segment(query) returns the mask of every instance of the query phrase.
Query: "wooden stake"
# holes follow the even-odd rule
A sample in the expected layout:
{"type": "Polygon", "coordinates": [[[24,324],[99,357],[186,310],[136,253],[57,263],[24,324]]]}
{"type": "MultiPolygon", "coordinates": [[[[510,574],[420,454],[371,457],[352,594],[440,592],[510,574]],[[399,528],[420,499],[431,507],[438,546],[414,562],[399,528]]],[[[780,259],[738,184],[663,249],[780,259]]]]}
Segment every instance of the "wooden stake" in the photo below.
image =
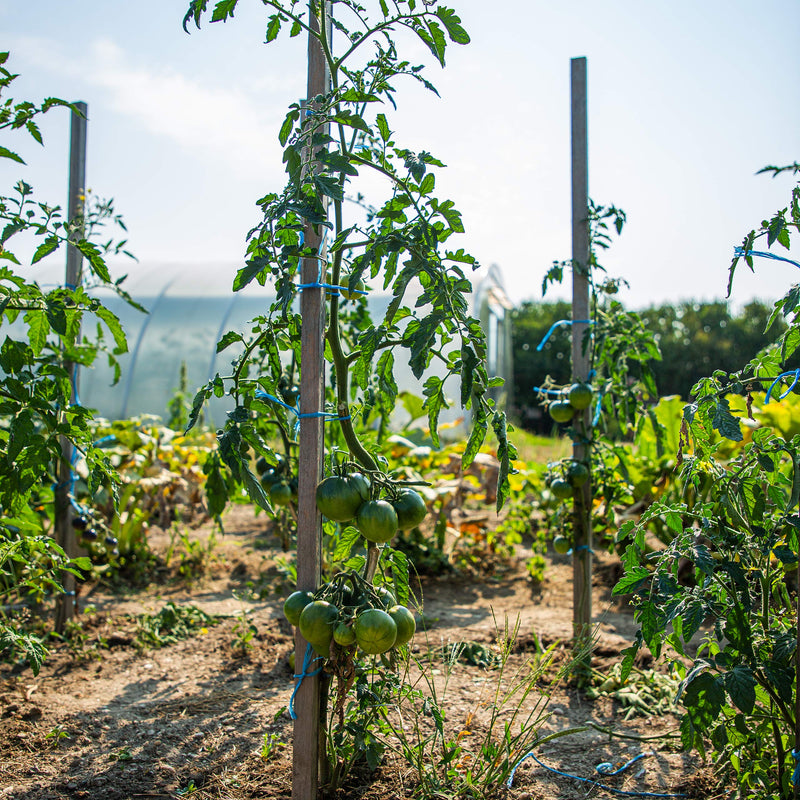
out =
{"type": "MultiPolygon", "coordinates": [[[[74,220],[84,214],[86,178],[87,103],[77,101],[76,106],[80,113],[73,112],[71,117],[68,201],[68,220],[74,220]]],[[[69,558],[74,558],[77,554],[76,536],[71,524],[72,463],[74,449],[67,437],[61,437],[60,442],[62,453],[57,472],[57,483],[54,495],[54,530],[56,542],[62,547],[69,558]]],[[[54,625],[56,632],[63,633],[67,620],[74,616],[76,609],[76,580],[71,573],[63,572],[60,579],[65,593],[57,598],[54,625]]],[[[76,247],[68,244],[67,250],[65,282],[68,287],[78,287],[82,282],[82,255],[76,247]]],[[[70,361],[65,361],[63,366],[70,378],[72,386],[71,402],[76,403],[78,399],[78,366],[70,361]]],[[[82,224],[76,235],[83,236],[82,224]]]]}
{"type": "MultiPolygon", "coordinates": [[[[323,417],[300,418],[298,482],[297,589],[314,591],[320,582],[322,530],[321,517],[315,502],[316,487],[322,477],[324,442],[323,417]]],[[[294,705],[297,716],[294,726],[292,800],[313,800],[317,799],[320,777],[325,777],[325,710],[323,706],[327,693],[320,690],[324,683],[320,675],[304,678],[296,694],[294,705]]],[[[319,413],[324,408],[324,361],[325,297],[323,288],[308,288],[303,290],[300,301],[302,319],[300,405],[301,415],[319,413]]],[[[330,78],[322,50],[317,39],[309,33],[307,101],[328,90],[330,78]]],[[[301,272],[302,282],[307,284],[319,282],[320,262],[316,259],[304,259],[301,272]]],[[[295,673],[301,674],[307,643],[297,630],[295,638],[295,673]]],[[[309,224],[305,230],[305,244],[315,247],[321,246],[321,235],[309,224]]],[[[311,26],[318,31],[319,22],[309,5],[311,26]]],[[[327,1],[322,8],[328,20],[330,11],[327,1]]]]}
{"type": "MultiPolygon", "coordinates": [[[[586,337],[589,327],[585,321],[589,319],[589,290],[588,271],[590,260],[590,236],[588,214],[588,142],[587,119],[587,63],[585,57],[571,59],[571,145],[572,167],[572,253],[573,275],[572,300],[572,364],[573,380],[582,382],[588,379],[591,345],[586,337]]],[[[592,563],[591,498],[591,478],[574,493],[573,574],[573,610],[574,650],[576,654],[584,654],[586,663],[590,662],[589,644],[592,609],[591,584],[592,563]]],[[[573,458],[590,466],[590,447],[588,443],[591,433],[590,408],[575,414],[576,439],[573,443],[573,458]]]]}

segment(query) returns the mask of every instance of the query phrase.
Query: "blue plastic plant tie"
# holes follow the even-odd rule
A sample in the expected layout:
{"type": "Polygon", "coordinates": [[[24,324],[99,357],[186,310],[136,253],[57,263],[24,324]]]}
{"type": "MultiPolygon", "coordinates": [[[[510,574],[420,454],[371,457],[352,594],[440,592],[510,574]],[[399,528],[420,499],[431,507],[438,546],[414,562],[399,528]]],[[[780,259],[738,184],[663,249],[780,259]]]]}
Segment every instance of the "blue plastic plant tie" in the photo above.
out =
{"type": "Polygon", "coordinates": [[[297,415],[299,419],[306,418],[315,418],[326,417],[335,420],[346,420],[350,419],[350,415],[344,416],[339,416],[332,412],[327,412],[320,411],[316,412],[312,412],[299,414],[297,415]]]}
{"type": "Polygon", "coordinates": [[[75,284],[68,283],[65,282],[64,287],[72,291],[76,291],[77,287],[75,284]]]}
{"type": "Polygon", "coordinates": [[[308,677],[312,677],[318,674],[322,671],[322,666],[312,672],[307,671],[313,662],[317,660],[322,660],[320,656],[311,657],[313,653],[312,646],[308,644],[304,655],[301,673],[293,676],[296,680],[295,686],[289,701],[288,710],[291,719],[296,720],[297,716],[294,710],[294,703],[295,697],[301,685],[304,678],[308,677]]]}
{"type": "Polygon", "coordinates": [[[618,775],[630,768],[635,763],[649,755],[655,755],[654,751],[647,751],[641,753],[619,767],[615,769],[615,766],[609,762],[602,762],[595,767],[596,772],[601,775],[609,777],[618,775]]]}
{"type": "Polygon", "coordinates": [[[792,776],[792,782],[793,786],[798,786],[800,783],[800,750],[795,749],[791,751],[791,754],[794,759],[795,763],[795,767],[792,776]]]}
{"type": "Polygon", "coordinates": [[[298,419],[326,417],[335,420],[345,420],[350,419],[350,415],[340,416],[333,412],[328,412],[320,411],[316,412],[300,413],[298,409],[287,404],[272,395],[261,390],[254,392],[257,399],[266,399],[279,405],[291,412],[295,414],[298,419]]]}
{"type": "Polygon", "coordinates": [[[785,377],[792,377],[793,381],[789,387],[784,393],[779,396],[779,399],[784,399],[794,388],[797,384],[800,377],[800,368],[795,370],[790,371],[780,374],[770,386],[765,397],[765,405],[769,404],[771,398],[771,394],[776,385],[785,377]]]}
{"type": "Polygon", "coordinates": [[[577,553],[583,550],[587,550],[590,554],[594,555],[594,552],[591,547],[587,545],[583,545],[577,548],[576,548],[574,552],[577,553]]]}
{"type": "Polygon", "coordinates": [[[287,404],[278,398],[262,390],[257,390],[254,396],[258,399],[266,399],[281,406],[291,412],[299,416],[299,410],[296,408],[287,404]]]}
{"type": "Polygon", "coordinates": [[[94,442],[94,446],[100,446],[104,444],[115,442],[118,440],[115,435],[112,434],[102,437],[94,442]]]}
{"type": "Polygon", "coordinates": [[[595,412],[592,419],[591,423],[591,427],[595,427],[599,422],[602,410],[602,400],[605,393],[601,391],[598,396],[595,408],[595,412]]]}
{"type": "Polygon", "coordinates": [[[589,320],[572,320],[565,319],[557,321],[552,325],[539,344],[536,349],[537,351],[541,351],[556,328],[563,325],[572,325],[578,323],[593,324],[593,321],[589,320]]]}
{"type": "Polygon", "coordinates": [[[534,386],[533,391],[551,395],[558,396],[563,395],[563,390],[556,390],[546,389],[538,386],[534,386]]]}
{"type": "Polygon", "coordinates": [[[527,758],[531,758],[538,764],[547,770],[558,775],[587,783],[615,794],[623,796],[640,797],[665,798],[683,798],[688,796],[683,794],[658,793],[639,791],[627,791],[608,786],[592,779],[582,777],[563,772],[548,766],[542,762],[530,751],[516,763],[506,783],[507,788],[511,788],[514,776],[517,769],[527,758]]]}
{"type": "Polygon", "coordinates": [[[326,288],[332,296],[339,296],[343,290],[344,291],[357,294],[368,295],[368,291],[354,289],[350,291],[349,287],[319,282],[313,282],[315,283],[300,284],[296,287],[301,290],[307,288],[326,288]]]}
{"type": "Polygon", "coordinates": [[[587,377],[587,381],[591,381],[596,375],[596,371],[595,369],[591,369],[588,374],[587,377]]]}
{"type": "Polygon", "coordinates": [[[770,252],[762,251],[745,251],[743,247],[735,247],[735,255],[739,257],[749,257],[756,256],[764,258],[786,262],[800,268],[800,263],[797,262],[788,258],[776,255],[770,252]]]}

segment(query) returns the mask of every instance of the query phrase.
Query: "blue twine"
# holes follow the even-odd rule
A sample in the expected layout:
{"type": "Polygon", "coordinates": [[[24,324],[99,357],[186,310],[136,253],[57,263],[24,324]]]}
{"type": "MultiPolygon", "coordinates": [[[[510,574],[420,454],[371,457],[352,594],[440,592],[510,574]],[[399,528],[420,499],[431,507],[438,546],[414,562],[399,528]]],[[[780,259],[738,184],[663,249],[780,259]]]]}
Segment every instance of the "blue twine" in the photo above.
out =
{"type": "Polygon", "coordinates": [[[295,697],[301,685],[304,678],[316,676],[322,671],[322,667],[312,672],[307,671],[313,662],[317,660],[324,660],[318,656],[311,658],[313,651],[311,644],[308,644],[304,655],[301,673],[293,676],[296,680],[295,686],[289,701],[288,710],[291,719],[296,721],[297,715],[294,709],[294,703],[295,697]]]}
{"type": "Polygon", "coordinates": [[[790,752],[795,761],[795,766],[792,777],[792,783],[796,788],[800,783],[800,750],[795,749],[790,752]]]}
{"type": "Polygon", "coordinates": [[[261,390],[257,390],[254,395],[258,399],[266,399],[279,405],[296,415],[298,419],[327,417],[336,420],[349,420],[351,415],[341,416],[333,412],[327,412],[321,411],[304,413],[300,413],[298,408],[289,405],[270,394],[261,390]]]}
{"type": "Polygon", "coordinates": [[[588,545],[583,545],[577,548],[576,548],[574,552],[577,553],[583,550],[587,550],[589,553],[593,555],[594,553],[593,549],[588,545]]]}
{"type": "Polygon", "coordinates": [[[744,257],[746,258],[754,256],[786,262],[800,268],[800,263],[797,262],[788,258],[776,255],[770,252],[760,251],[754,251],[750,250],[746,251],[741,247],[736,247],[734,251],[737,257],[744,257]]]}
{"type": "Polygon", "coordinates": [[[365,290],[349,289],[349,287],[319,282],[314,282],[312,283],[300,284],[296,287],[300,290],[307,288],[324,288],[329,290],[329,294],[333,296],[338,296],[344,291],[357,294],[366,295],[369,293],[365,290]]]}
{"type": "Polygon", "coordinates": [[[794,388],[797,384],[800,377],[800,368],[792,371],[785,372],[778,376],[770,386],[766,394],[765,401],[765,405],[770,403],[771,394],[775,386],[785,377],[793,377],[793,381],[789,387],[784,393],[779,396],[779,399],[784,399],[794,388]]]}
{"type": "MultiPolygon", "coordinates": [[[[608,786],[592,779],[582,777],[563,772],[548,766],[542,762],[535,756],[533,752],[529,752],[518,761],[514,767],[506,783],[507,788],[511,788],[514,776],[517,769],[527,758],[531,758],[544,768],[549,771],[561,776],[584,782],[618,795],[638,797],[669,798],[682,798],[688,796],[684,794],[657,793],[638,791],[627,791],[608,786]]],[[[598,766],[605,766],[604,763],[598,766]]]]}
{"type": "Polygon", "coordinates": [[[298,416],[299,416],[299,409],[287,404],[278,398],[262,390],[257,390],[254,396],[258,399],[266,399],[281,406],[282,407],[298,416]]]}
{"type": "Polygon", "coordinates": [[[592,320],[572,320],[565,319],[554,322],[537,347],[537,351],[541,351],[556,328],[563,325],[572,325],[578,323],[582,323],[591,325],[594,324],[592,320]]]}
{"type": "Polygon", "coordinates": [[[558,396],[562,396],[565,392],[562,390],[554,390],[542,388],[543,387],[534,386],[533,391],[551,395],[558,396]]]}
{"type": "Polygon", "coordinates": [[[654,751],[647,751],[639,754],[621,766],[615,769],[614,765],[609,762],[603,762],[597,765],[594,769],[600,774],[606,776],[615,776],[627,770],[635,763],[649,755],[655,755],[654,751]]]}
{"type": "Polygon", "coordinates": [[[595,408],[595,412],[592,419],[591,423],[591,427],[595,427],[599,422],[602,410],[602,400],[604,395],[604,391],[602,389],[599,393],[595,408]]]}

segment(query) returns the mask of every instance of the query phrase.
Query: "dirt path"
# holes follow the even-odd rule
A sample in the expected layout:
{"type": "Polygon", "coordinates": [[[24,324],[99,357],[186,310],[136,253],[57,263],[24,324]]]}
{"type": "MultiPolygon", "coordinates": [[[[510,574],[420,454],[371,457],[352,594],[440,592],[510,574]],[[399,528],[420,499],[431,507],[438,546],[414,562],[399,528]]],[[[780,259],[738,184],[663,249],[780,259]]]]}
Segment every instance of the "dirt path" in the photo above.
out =
{"type": "MultiPolygon", "coordinates": [[[[84,621],[84,640],[56,646],[38,677],[18,668],[0,667],[0,797],[21,800],[164,798],[192,797],[200,799],[291,798],[291,722],[286,711],[293,684],[289,658],[293,647],[292,632],[281,612],[282,596],[257,599],[248,590],[265,586],[262,574],[270,558],[257,546],[267,521],[238,506],[227,516],[226,535],[214,547],[210,575],[191,589],[184,585],[158,586],[121,598],[96,588],[87,598],[97,611],[84,621]],[[168,602],[192,605],[222,618],[189,638],[158,649],[139,650],[135,647],[136,625],[130,615],[156,612],[168,602]],[[253,637],[244,649],[239,645],[252,624],[253,637]]],[[[556,643],[556,662],[565,660],[571,628],[571,567],[566,557],[554,556],[543,585],[534,588],[521,567],[495,581],[426,578],[419,589],[426,628],[414,638],[416,655],[463,640],[478,643],[474,652],[491,653],[498,626],[519,621],[519,634],[507,669],[527,671],[538,647],[556,643]]],[[[696,761],[662,740],[646,743],[618,738],[590,729],[554,739],[535,751],[540,761],[574,775],[596,779],[595,764],[623,762],[647,749],[655,751],[619,777],[601,779],[617,789],[708,796],[709,779],[696,761]]],[[[592,722],[620,733],[653,736],[676,730],[673,716],[625,718],[626,709],[606,696],[592,702],[574,688],[546,682],[524,702],[542,712],[540,736],[592,722]]],[[[459,661],[449,678],[444,706],[451,735],[479,737],[490,716],[498,672],[459,661]]],[[[611,601],[607,585],[599,578],[594,589],[598,641],[594,666],[606,673],[635,633],[630,610],[611,601]]],[[[359,774],[340,797],[382,800],[411,796],[415,778],[407,763],[391,753],[373,776],[359,774]]],[[[585,798],[590,785],[549,772],[529,758],[518,769],[508,798],[585,798]]],[[[607,559],[599,558],[598,578],[615,566],[607,559]]],[[[446,667],[436,667],[439,684],[443,683],[446,667]]],[[[211,528],[203,528],[192,536],[208,536],[211,528]]]]}

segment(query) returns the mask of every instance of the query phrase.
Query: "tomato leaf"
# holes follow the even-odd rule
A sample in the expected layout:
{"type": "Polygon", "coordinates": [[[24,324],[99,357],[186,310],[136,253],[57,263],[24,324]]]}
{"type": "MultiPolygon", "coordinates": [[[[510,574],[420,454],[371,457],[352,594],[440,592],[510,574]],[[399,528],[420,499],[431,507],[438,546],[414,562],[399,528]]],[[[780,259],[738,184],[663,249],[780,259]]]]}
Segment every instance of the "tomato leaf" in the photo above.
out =
{"type": "Polygon", "coordinates": [[[466,470],[471,465],[481,446],[485,438],[488,428],[487,420],[482,415],[473,420],[472,429],[464,452],[462,458],[462,468],[466,470]]]}
{"type": "Polygon", "coordinates": [[[756,682],[751,669],[745,665],[737,665],[731,670],[725,673],[724,680],[725,687],[733,702],[740,710],[747,714],[752,713],[755,705],[756,696],[755,689],[756,682]]]}
{"type": "Polygon", "coordinates": [[[391,137],[391,133],[386,116],[382,113],[379,113],[376,118],[376,125],[383,142],[387,143],[391,137]]]}
{"type": "Polygon", "coordinates": [[[237,331],[229,331],[225,333],[217,344],[215,352],[220,353],[228,347],[235,343],[244,343],[245,340],[243,335],[237,331]]]}
{"type": "Polygon", "coordinates": [[[743,437],[738,419],[731,414],[728,399],[720,396],[716,403],[712,425],[722,436],[733,441],[742,441],[743,437]]]}
{"type": "Polygon", "coordinates": [[[73,243],[78,249],[89,261],[92,270],[100,280],[106,283],[111,283],[111,278],[104,260],[100,252],[97,247],[86,239],[82,239],[73,243]]]}
{"type": "Polygon", "coordinates": [[[358,529],[353,526],[346,526],[339,534],[336,538],[336,542],[333,553],[333,561],[338,562],[345,561],[350,555],[355,545],[359,543],[361,539],[361,535],[358,529]]]}
{"type": "Polygon", "coordinates": [[[439,6],[436,10],[436,14],[439,18],[447,31],[449,38],[455,43],[464,45],[470,43],[470,37],[465,29],[461,26],[461,20],[454,10],[447,8],[443,6],[439,6]]]}
{"type": "Polygon", "coordinates": [[[24,317],[25,321],[28,325],[28,339],[35,356],[40,355],[46,343],[50,328],[47,316],[42,310],[36,309],[27,312],[24,317]]]}
{"type": "Polygon", "coordinates": [[[626,572],[613,588],[612,595],[622,595],[636,592],[645,582],[651,578],[651,572],[645,567],[641,566],[637,566],[630,569],[626,569],[626,572]]]}
{"type": "Polygon", "coordinates": [[[118,355],[128,352],[127,340],[123,329],[119,319],[113,312],[103,306],[98,306],[93,311],[105,324],[111,333],[115,343],[114,353],[118,355]]]}
{"type": "Polygon", "coordinates": [[[393,577],[395,595],[400,605],[407,605],[409,600],[409,562],[407,556],[402,551],[392,549],[388,551],[388,557],[390,564],[393,577]]]}
{"type": "Polygon", "coordinates": [[[0,158],[4,158],[9,159],[21,164],[27,163],[16,153],[0,145],[0,158]]]}
{"type": "Polygon", "coordinates": [[[226,21],[229,17],[234,18],[234,10],[239,0],[219,0],[215,6],[212,15],[211,22],[226,21]]]}
{"type": "Polygon", "coordinates": [[[233,283],[233,291],[238,291],[246,286],[266,269],[268,261],[265,258],[260,258],[255,260],[247,262],[246,266],[238,270],[233,283]]]}
{"type": "Polygon", "coordinates": [[[31,263],[34,264],[56,250],[60,244],[60,240],[55,236],[50,236],[45,239],[37,248],[32,258],[31,263]]]}

